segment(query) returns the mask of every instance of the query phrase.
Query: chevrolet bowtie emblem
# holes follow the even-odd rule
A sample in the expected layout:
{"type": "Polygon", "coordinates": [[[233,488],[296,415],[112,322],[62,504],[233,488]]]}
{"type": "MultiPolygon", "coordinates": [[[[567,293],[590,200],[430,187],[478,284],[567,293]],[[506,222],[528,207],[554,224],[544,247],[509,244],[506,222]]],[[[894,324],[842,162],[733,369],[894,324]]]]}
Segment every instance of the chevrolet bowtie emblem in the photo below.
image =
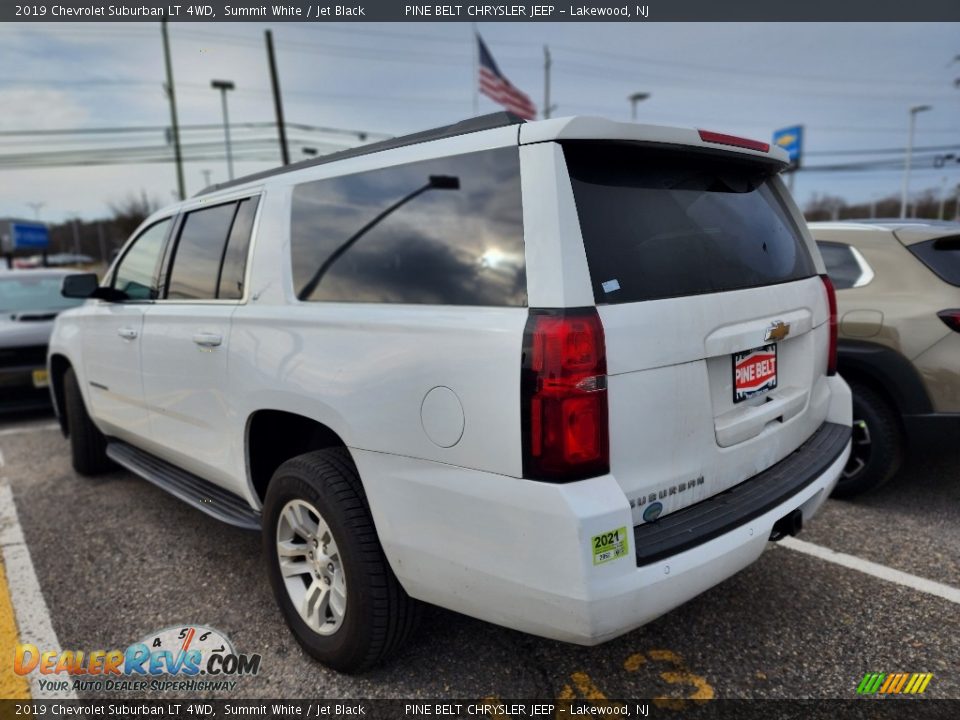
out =
{"type": "Polygon", "coordinates": [[[790,324],[779,321],[775,321],[767,328],[765,336],[765,341],[781,341],[789,335],[790,331],[790,324]]]}

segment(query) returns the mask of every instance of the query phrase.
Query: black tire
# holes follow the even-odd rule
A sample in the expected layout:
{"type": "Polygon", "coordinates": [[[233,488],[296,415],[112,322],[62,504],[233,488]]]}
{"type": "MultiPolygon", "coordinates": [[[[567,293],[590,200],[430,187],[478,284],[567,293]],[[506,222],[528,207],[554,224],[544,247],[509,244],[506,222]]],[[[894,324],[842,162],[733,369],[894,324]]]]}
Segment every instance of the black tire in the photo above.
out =
{"type": "Polygon", "coordinates": [[[837,498],[849,498],[880,487],[895,475],[902,462],[904,443],[904,437],[895,409],[882,395],[869,386],[854,381],[849,383],[853,394],[853,440],[850,458],[832,495],[837,498]]]}
{"type": "Polygon", "coordinates": [[[71,451],[72,464],[75,471],[81,475],[90,476],[101,474],[113,468],[113,464],[106,454],[106,439],[89,417],[73,368],[68,368],[63,378],[64,388],[64,400],[71,451]]]}
{"type": "Polygon", "coordinates": [[[355,466],[346,448],[330,448],[301,455],[282,464],[273,475],[266,496],[263,513],[263,547],[267,558],[271,586],[284,617],[297,640],[307,653],[329,667],[344,673],[360,672],[377,664],[399,649],[413,631],[419,619],[421,604],[407,595],[392,572],[377,536],[363,488],[355,466]],[[330,635],[322,635],[310,628],[300,615],[284,584],[277,547],[277,528],[283,508],[292,500],[304,500],[313,505],[326,523],[337,545],[346,581],[347,599],[341,626],[330,635]]]}

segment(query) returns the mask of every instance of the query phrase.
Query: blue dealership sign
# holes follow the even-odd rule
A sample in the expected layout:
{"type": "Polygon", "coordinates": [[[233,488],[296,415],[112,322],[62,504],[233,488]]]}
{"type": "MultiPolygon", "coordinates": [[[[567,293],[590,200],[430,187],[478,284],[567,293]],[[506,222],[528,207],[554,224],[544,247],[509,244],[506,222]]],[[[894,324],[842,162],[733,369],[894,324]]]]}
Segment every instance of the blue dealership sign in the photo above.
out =
{"type": "Polygon", "coordinates": [[[778,147],[786,151],[788,154],[791,166],[795,169],[800,166],[803,142],[803,125],[797,125],[775,131],[773,135],[773,144],[778,147]]]}
{"type": "Polygon", "coordinates": [[[49,247],[49,235],[47,227],[43,224],[29,223],[11,223],[11,234],[13,242],[13,249],[18,250],[27,249],[44,250],[49,247]]]}

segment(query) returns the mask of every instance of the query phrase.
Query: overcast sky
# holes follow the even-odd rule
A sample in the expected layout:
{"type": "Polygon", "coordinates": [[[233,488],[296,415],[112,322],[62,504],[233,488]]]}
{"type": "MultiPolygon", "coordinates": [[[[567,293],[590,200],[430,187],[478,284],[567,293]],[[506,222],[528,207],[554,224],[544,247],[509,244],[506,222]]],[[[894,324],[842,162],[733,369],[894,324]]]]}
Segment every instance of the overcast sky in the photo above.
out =
{"type": "MultiPolygon", "coordinates": [[[[931,104],[934,109],[918,116],[915,145],[960,147],[960,61],[960,24],[756,24],[480,23],[479,29],[502,70],[541,107],[543,102],[543,44],[552,51],[554,115],[592,114],[627,121],[631,115],[627,95],[642,90],[652,96],[637,107],[640,122],[696,126],[768,140],[773,129],[799,123],[806,126],[807,165],[900,157],[833,154],[842,151],[904,147],[909,106],[931,104]]],[[[287,122],[396,135],[443,124],[473,115],[474,85],[472,27],[467,24],[279,24],[273,26],[287,122]]],[[[0,131],[70,128],[165,126],[169,123],[159,23],[0,24],[0,131]]],[[[155,199],[170,202],[176,183],[173,164],[129,164],[94,167],[9,168],[9,156],[76,149],[163,146],[163,132],[92,135],[80,139],[0,135],[0,216],[34,217],[29,203],[43,202],[40,219],[56,222],[76,213],[88,220],[106,215],[109,203],[141,189],[155,199]]],[[[186,125],[222,123],[220,95],[208,86],[213,78],[232,79],[238,87],[228,96],[231,123],[269,122],[274,119],[261,23],[173,24],[170,29],[180,122],[186,125]]],[[[901,169],[799,173],[794,191],[801,205],[814,193],[832,193],[857,201],[899,192],[901,169]]],[[[226,179],[221,130],[185,131],[183,139],[209,158],[184,165],[188,195],[204,187],[204,169],[214,182],[226,179]]],[[[254,153],[264,161],[238,161],[237,175],[278,164],[270,130],[236,130],[237,153],[254,153]]],[[[960,165],[937,170],[927,161],[914,169],[912,190],[958,186],[960,165]]],[[[297,132],[293,155],[301,158],[304,143],[326,151],[351,140],[348,135],[297,132]]],[[[479,112],[494,112],[498,106],[481,96],[479,112]]]]}

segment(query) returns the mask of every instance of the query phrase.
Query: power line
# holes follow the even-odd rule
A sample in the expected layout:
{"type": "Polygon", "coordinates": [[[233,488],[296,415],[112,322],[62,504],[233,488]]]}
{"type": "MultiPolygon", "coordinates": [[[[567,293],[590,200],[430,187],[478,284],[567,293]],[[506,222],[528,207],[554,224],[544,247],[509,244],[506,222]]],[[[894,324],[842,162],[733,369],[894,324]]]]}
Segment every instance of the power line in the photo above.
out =
{"type": "MultiPolygon", "coordinates": [[[[170,126],[152,126],[122,126],[102,127],[35,129],[5,130],[0,131],[0,136],[37,136],[83,134],[108,134],[154,132],[165,132],[170,126]]],[[[347,135],[358,137],[388,139],[391,135],[363,130],[354,130],[288,122],[284,124],[287,128],[320,133],[347,135]]],[[[276,122],[268,121],[236,122],[230,124],[231,129],[276,128],[276,122]]],[[[203,123],[199,124],[186,124],[179,126],[183,130],[222,130],[222,123],[203,123]]]]}

